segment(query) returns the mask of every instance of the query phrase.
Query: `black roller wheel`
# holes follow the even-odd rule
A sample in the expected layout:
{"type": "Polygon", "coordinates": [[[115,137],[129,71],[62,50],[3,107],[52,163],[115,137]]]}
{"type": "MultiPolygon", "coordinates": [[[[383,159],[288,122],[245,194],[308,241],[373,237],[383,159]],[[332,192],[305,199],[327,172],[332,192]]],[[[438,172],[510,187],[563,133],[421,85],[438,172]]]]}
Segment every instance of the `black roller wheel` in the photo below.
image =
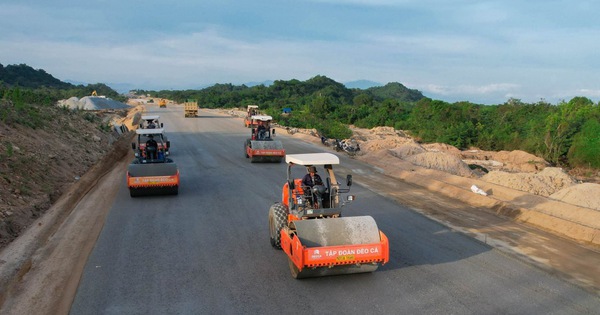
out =
{"type": "Polygon", "coordinates": [[[300,272],[296,265],[294,264],[292,260],[288,257],[288,260],[291,273],[292,277],[296,279],[302,279],[306,277],[307,271],[305,270],[302,271],[304,272],[300,272]]]}
{"type": "Polygon", "coordinates": [[[270,207],[269,212],[269,221],[270,241],[272,246],[277,249],[281,249],[281,236],[280,232],[283,227],[287,224],[287,210],[285,206],[280,203],[276,203],[270,207]]]}

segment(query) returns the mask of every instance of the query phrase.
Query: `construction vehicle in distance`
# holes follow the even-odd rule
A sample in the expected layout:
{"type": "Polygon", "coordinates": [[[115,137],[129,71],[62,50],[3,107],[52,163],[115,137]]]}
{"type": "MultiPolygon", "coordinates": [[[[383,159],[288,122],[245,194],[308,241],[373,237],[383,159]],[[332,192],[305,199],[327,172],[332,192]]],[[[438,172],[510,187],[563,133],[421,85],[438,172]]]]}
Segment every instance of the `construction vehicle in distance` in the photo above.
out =
{"type": "Polygon", "coordinates": [[[272,205],[269,210],[270,241],[272,246],[287,253],[291,273],[294,278],[303,278],[358,273],[373,272],[381,265],[389,262],[389,244],[386,235],[378,229],[374,219],[370,216],[342,217],[342,207],[348,202],[354,200],[354,196],[348,196],[345,201],[340,200],[341,194],[349,192],[353,176],[347,175],[346,182],[347,188],[341,188],[335,177],[332,166],[339,164],[339,157],[330,153],[288,154],[285,159],[288,164],[287,181],[283,186],[282,201],[272,205]],[[297,166],[322,166],[327,176],[323,181],[323,185],[303,186],[302,178],[292,178],[292,167],[297,166]]]}
{"type": "Polygon", "coordinates": [[[189,117],[196,117],[198,114],[198,105],[197,101],[187,100],[188,101],[184,102],[184,115],[186,118],[189,117]]]}
{"type": "Polygon", "coordinates": [[[160,99],[159,102],[159,108],[166,108],[167,106],[167,100],[165,99],[160,99]]]}
{"type": "Polygon", "coordinates": [[[275,129],[271,129],[271,125],[272,117],[267,115],[256,115],[251,117],[252,121],[256,122],[257,127],[251,129],[251,138],[247,139],[244,146],[245,153],[245,157],[250,159],[251,163],[260,162],[274,162],[278,163],[282,161],[285,156],[285,151],[281,142],[272,138],[275,136],[275,129]]]}
{"type": "Polygon", "coordinates": [[[137,143],[132,143],[132,148],[135,153],[135,157],[128,167],[127,174],[127,184],[130,191],[130,196],[134,197],[148,195],[159,195],[166,194],[177,195],[179,185],[180,177],[178,168],[171,158],[167,157],[167,150],[170,145],[162,139],[162,129],[136,129],[137,143]]]}
{"type": "Polygon", "coordinates": [[[93,90],[91,94],[91,96],[98,96],[97,92],[95,91],[97,90],[93,90]]]}
{"type": "Polygon", "coordinates": [[[258,105],[248,105],[247,107],[247,111],[246,115],[244,119],[244,126],[248,128],[252,128],[257,126],[256,121],[253,120],[252,117],[258,115],[258,105]]]}

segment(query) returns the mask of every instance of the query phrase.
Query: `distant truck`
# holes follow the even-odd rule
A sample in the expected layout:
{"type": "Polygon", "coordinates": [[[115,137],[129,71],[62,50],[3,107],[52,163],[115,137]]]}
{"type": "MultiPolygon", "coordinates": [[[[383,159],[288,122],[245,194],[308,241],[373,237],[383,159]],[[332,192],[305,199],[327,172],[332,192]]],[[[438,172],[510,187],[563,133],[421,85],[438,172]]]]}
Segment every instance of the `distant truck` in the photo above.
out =
{"type": "Polygon", "coordinates": [[[189,117],[196,117],[198,114],[198,105],[197,101],[191,101],[187,100],[189,101],[184,102],[184,114],[186,118],[189,117]]]}
{"type": "Polygon", "coordinates": [[[159,108],[166,108],[167,106],[167,100],[165,99],[160,99],[159,102],[159,108]]]}

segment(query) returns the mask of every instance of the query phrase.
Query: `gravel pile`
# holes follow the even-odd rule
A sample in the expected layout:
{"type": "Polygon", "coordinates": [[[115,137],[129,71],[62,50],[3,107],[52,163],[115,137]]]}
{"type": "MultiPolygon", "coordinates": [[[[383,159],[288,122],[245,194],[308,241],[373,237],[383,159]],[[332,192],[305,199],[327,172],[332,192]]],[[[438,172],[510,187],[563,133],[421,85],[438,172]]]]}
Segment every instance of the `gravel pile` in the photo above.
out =
{"type": "Polygon", "coordinates": [[[59,101],[59,106],[66,106],[72,109],[93,110],[99,110],[122,109],[127,109],[131,107],[131,106],[115,100],[108,98],[100,96],[87,96],[80,99],[76,97],[72,97],[66,100],[59,101]]]}

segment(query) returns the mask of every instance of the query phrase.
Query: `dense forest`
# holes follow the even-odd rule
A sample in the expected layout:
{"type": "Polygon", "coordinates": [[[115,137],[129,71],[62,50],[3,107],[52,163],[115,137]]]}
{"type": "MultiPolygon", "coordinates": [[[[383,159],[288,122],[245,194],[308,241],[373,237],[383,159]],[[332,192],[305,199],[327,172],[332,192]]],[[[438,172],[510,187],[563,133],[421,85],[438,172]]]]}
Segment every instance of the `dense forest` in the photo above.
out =
{"type": "MultiPolygon", "coordinates": [[[[446,143],[462,149],[477,147],[484,150],[523,150],[544,158],[555,165],[600,169],[600,105],[583,96],[553,104],[542,101],[530,104],[513,98],[499,105],[484,105],[467,102],[449,103],[424,97],[421,92],[407,88],[399,83],[389,83],[385,86],[366,89],[348,89],[342,84],[323,76],[316,76],[306,81],[292,80],[287,81],[279,80],[268,86],[260,85],[249,87],[244,85],[218,84],[201,90],[161,91],[136,90],[136,94],[147,94],[180,102],[190,99],[196,99],[203,108],[244,108],[250,104],[258,104],[261,110],[270,115],[282,125],[303,128],[315,128],[323,135],[330,138],[347,138],[352,135],[348,125],[366,128],[389,126],[407,132],[422,142],[435,142],[446,143]],[[284,108],[291,108],[291,114],[284,114],[284,108]]],[[[55,105],[56,101],[74,96],[81,97],[89,95],[95,89],[98,94],[125,101],[123,96],[101,83],[84,86],[64,83],[42,70],[35,70],[28,66],[22,65],[0,66],[0,98],[12,102],[13,106],[4,108],[0,113],[0,121],[6,122],[6,118],[19,119],[14,111],[9,113],[6,108],[27,109],[26,113],[35,113],[35,105],[55,105]]]]}
{"type": "Polygon", "coordinates": [[[276,81],[270,86],[259,85],[251,87],[228,84],[219,84],[200,90],[170,91],[136,91],[181,102],[187,99],[196,99],[201,106],[209,108],[230,108],[256,104],[266,113],[282,124],[290,127],[315,128],[323,135],[330,138],[348,138],[351,134],[348,125],[366,128],[387,126],[406,131],[420,141],[445,143],[464,149],[475,147],[485,150],[522,150],[544,158],[552,164],[568,167],[600,168],[600,106],[586,97],[577,97],[554,105],[542,101],[532,104],[524,103],[517,99],[510,99],[504,104],[484,105],[467,102],[449,103],[424,97],[419,91],[409,89],[399,83],[390,83],[382,87],[374,87],[364,90],[347,88],[342,84],[323,76],[317,76],[306,81],[276,81]],[[284,107],[292,110],[289,115],[283,113],[284,107]]]}

